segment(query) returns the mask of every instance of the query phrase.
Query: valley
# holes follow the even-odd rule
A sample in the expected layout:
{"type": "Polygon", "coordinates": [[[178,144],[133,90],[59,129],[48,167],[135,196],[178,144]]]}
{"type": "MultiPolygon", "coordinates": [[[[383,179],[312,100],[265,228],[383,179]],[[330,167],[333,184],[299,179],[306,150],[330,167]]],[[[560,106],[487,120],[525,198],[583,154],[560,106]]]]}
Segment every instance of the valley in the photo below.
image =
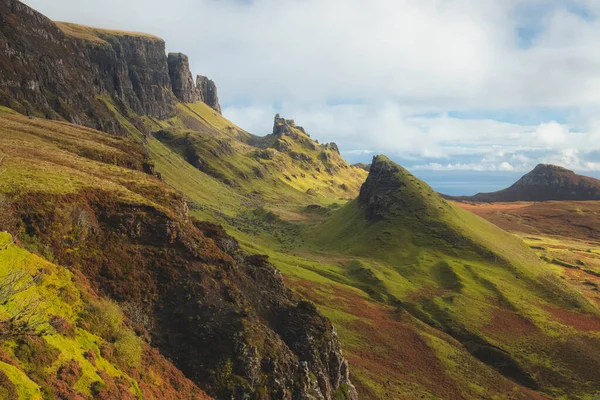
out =
{"type": "MultiPolygon", "coordinates": [[[[11,290],[0,307],[0,333],[7,326],[17,334],[0,339],[0,396],[13,399],[68,399],[111,398],[343,400],[372,399],[589,399],[600,396],[600,240],[597,202],[570,200],[540,202],[524,199],[509,204],[444,197],[383,154],[374,157],[369,168],[348,164],[335,143],[320,143],[296,121],[275,115],[272,130],[265,134],[246,132],[222,115],[215,83],[200,74],[194,81],[186,55],[166,52],[164,40],[151,35],[56,23],[15,0],[0,0],[0,45],[12,50],[0,57],[0,287],[15,274],[21,275],[27,290],[11,290]],[[19,325],[10,326],[26,291],[50,304],[19,325]]],[[[583,180],[586,195],[595,196],[591,181],[583,180]]],[[[525,184],[525,194],[538,193],[525,184]]]]}

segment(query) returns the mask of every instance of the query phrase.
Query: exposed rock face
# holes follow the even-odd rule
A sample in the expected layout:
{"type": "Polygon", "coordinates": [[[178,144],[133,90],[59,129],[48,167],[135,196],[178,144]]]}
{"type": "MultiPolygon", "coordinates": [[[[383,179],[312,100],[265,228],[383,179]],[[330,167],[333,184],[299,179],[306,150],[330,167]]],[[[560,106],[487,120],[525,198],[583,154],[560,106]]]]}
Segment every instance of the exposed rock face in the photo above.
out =
{"type": "Polygon", "coordinates": [[[559,166],[544,164],[539,164],[533,170],[522,177],[510,187],[500,191],[489,193],[479,193],[473,196],[453,197],[448,198],[464,201],[491,202],[534,201],[563,200],[600,200],[600,181],[594,178],[578,175],[572,171],[559,166]]]}
{"type": "MultiPolygon", "coordinates": [[[[298,136],[292,130],[291,128],[295,128],[297,129],[302,127],[297,127],[293,119],[287,119],[283,118],[277,113],[274,118],[273,135],[280,135],[278,136],[285,135],[294,137],[298,136]]],[[[304,132],[303,128],[300,132],[304,132]]]]}
{"type": "Polygon", "coordinates": [[[163,119],[173,115],[173,108],[178,98],[182,101],[196,101],[201,99],[220,112],[216,88],[213,82],[203,77],[195,88],[185,55],[175,55],[171,57],[171,70],[165,51],[164,40],[148,35],[109,31],[62,23],[57,24],[16,0],[0,0],[0,104],[13,108],[20,112],[55,119],[61,119],[99,129],[111,133],[125,133],[124,129],[97,95],[109,95],[122,110],[131,109],[136,115],[145,115],[163,119]]]}
{"type": "Polygon", "coordinates": [[[221,108],[219,102],[217,91],[217,88],[214,82],[206,77],[198,74],[196,84],[197,91],[200,96],[200,100],[208,105],[220,114],[221,114],[221,108]]]}
{"type": "Polygon", "coordinates": [[[216,398],[239,399],[317,399],[322,400],[357,399],[357,394],[348,377],[348,368],[333,326],[311,303],[300,301],[286,288],[280,273],[269,263],[266,256],[250,255],[241,251],[237,242],[220,227],[209,223],[190,221],[185,201],[181,198],[169,200],[169,214],[153,207],[124,203],[108,193],[95,192],[55,197],[43,194],[13,199],[15,216],[43,243],[49,246],[61,264],[81,270],[88,278],[93,287],[119,301],[140,305],[153,322],[149,327],[153,344],[193,381],[216,398]],[[69,250],[71,246],[78,246],[77,255],[69,250]],[[84,230],[80,216],[86,214],[84,230]],[[70,234],[68,243],[63,239],[70,234]]]}
{"type": "Polygon", "coordinates": [[[105,41],[108,45],[97,45],[93,42],[80,41],[80,46],[83,47],[95,68],[95,82],[98,82],[101,90],[120,100],[137,114],[151,116],[161,119],[167,118],[172,115],[175,98],[172,92],[167,61],[165,54],[165,45],[164,40],[148,36],[120,35],[113,35],[100,33],[99,37],[105,41]]]}
{"type": "Polygon", "coordinates": [[[195,85],[192,75],[190,71],[188,57],[181,53],[170,53],[168,56],[169,73],[174,95],[181,101],[187,103],[193,103],[199,101],[201,97],[197,87],[195,85]]]}
{"type": "Polygon", "coordinates": [[[92,120],[98,116],[99,111],[91,107],[89,99],[94,97],[93,77],[89,70],[87,60],[71,41],[66,40],[64,34],[52,21],[16,0],[0,0],[0,104],[14,108],[20,112],[30,114],[35,112],[49,118],[61,118],[71,122],[92,124],[92,120]]]}
{"type": "Polygon", "coordinates": [[[358,200],[365,208],[367,218],[374,221],[380,220],[388,217],[397,200],[396,192],[404,186],[406,186],[401,178],[405,171],[395,164],[379,156],[373,159],[367,179],[361,188],[358,200]]]}
{"type": "Polygon", "coordinates": [[[325,149],[329,149],[333,151],[339,155],[340,153],[339,148],[335,142],[330,142],[332,143],[327,143],[324,145],[323,146],[325,149]]]}

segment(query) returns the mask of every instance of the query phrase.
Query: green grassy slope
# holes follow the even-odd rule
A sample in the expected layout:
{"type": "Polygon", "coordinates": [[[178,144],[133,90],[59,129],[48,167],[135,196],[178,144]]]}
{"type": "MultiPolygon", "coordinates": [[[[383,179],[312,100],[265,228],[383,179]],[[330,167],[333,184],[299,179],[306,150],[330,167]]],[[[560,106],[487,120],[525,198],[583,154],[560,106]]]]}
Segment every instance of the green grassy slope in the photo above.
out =
{"type": "Polygon", "coordinates": [[[266,201],[282,204],[288,202],[309,204],[315,202],[320,202],[324,199],[353,198],[366,175],[365,171],[348,165],[331,147],[317,143],[297,127],[286,122],[284,133],[278,135],[277,145],[262,146],[269,138],[259,138],[244,132],[202,102],[194,104],[180,104],[177,108],[177,117],[164,121],[153,120],[152,130],[156,138],[179,154],[192,165],[246,196],[252,195],[266,201]]]}
{"type": "MultiPolygon", "coordinates": [[[[582,396],[593,391],[596,384],[585,372],[599,361],[588,353],[577,363],[568,353],[579,343],[592,348],[597,346],[594,333],[564,323],[569,318],[585,321],[597,319],[596,312],[580,294],[567,288],[561,281],[558,269],[540,262],[520,241],[469,213],[449,205],[426,185],[399,167],[394,174],[401,186],[388,203],[383,199],[383,212],[376,207],[365,213],[365,206],[357,198],[340,209],[326,207],[320,216],[304,212],[307,204],[345,203],[337,191],[304,186],[297,182],[313,182],[299,174],[296,182],[284,178],[305,161],[292,159],[286,151],[301,154],[312,140],[295,126],[288,127],[291,134],[258,139],[242,131],[203,104],[178,106],[178,115],[169,121],[146,120],[154,135],[145,139],[151,156],[166,182],[187,195],[192,215],[222,223],[250,250],[267,254],[286,277],[295,292],[315,302],[337,325],[351,361],[354,379],[369,398],[381,398],[384,394],[409,398],[415,394],[483,399],[516,391],[515,398],[533,396],[523,385],[558,396],[576,393],[582,396]],[[408,355],[392,351],[397,340],[404,340],[407,348],[426,343],[421,351],[431,356],[418,370],[398,372],[397,363],[408,355]],[[363,344],[370,340],[368,325],[388,323],[391,330],[404,329],[414,333],[408,338],[380,336],[377,347],[365,353],[363,344]],[[468,373],[478,375],[479,386],[471,384],[465,372],[451,362],[456,357],[472,365],[468,373]],[[343,299],[360,297],[353,300],[375,310],[376,317],[359,313],[343,299]],[[243,175],[257,165],[276,165],[262,177],[250,177],[243,175]],[[187,152],[191,143],[195,155],[205,163],[193,166],[187,152]],[[266,159],[252,157],[262,150],[276,155],[276,161],[266,159]],[[284,152],[271,150],[277,140],[285,141],[284,152]],[[555,336],[562,336],[565,342],[554,347],[550,345],[555,336]],[[438,339],[422,341],[423,335],[430,339],[430,328],[438,339]],[[568,318],[557,319],[556,313],[565,311],[568,318]],[[448,380],[440,384],[435,377],[440,374],[448,380]],[[272,216],[259,210],[264,207],[276,213],[272,216]],[[398,321],[398,308],[405,315],[398,321]]],[[[352,182],[358,182],[361,175],[352,175],[352,182]]],[[[330,179],[323,179],[320,184],[331,185],[330,179]]],[[[344,171],[334,179],[345,180],[344,171]]]]}
{"type": "Polygon", "coordinates": [[[588,371],[600,367],[600,357],[597,351],[589,353],[582,349],[598,349],[600,337],[593,327],[600,323],[598,310],[578,292],[570,288],[562,281],[559,268],[544,263],[519,240],[478,217],[452,206],[437,195],[425,184],[383,156],[378,156],[375,160],[360,197],[348,204],[310,232],[311,242],[309,249],[347,259],[347,269],[338,271],[350,285],[360,288],[372,298],[391,305],[410,314],[430,326],[447,333],[462,343],[472,355],[498,370],[512,380],[559,397],[598,396],[599,381],[588,371]],[[568,314],[572,323],[567,323],[558,314],[568,314]]]}
{"type": "MultiPolygon", "coordinates": [[[[260,258],[239,250],[237,242],[217,226],[193,219],[193,215],[225,221],[237,221],[244,209],[252,210],[256,202],[185,162],[180,155],[157,140],[132,129],[130,137],[121,138],[66,123],[30,118],[5,110],[0,110],[0,229],[10,231],[26,249],[82,273],[94,289],[118,301],[135,321],[135,328],[189,377],[220,397],[236,396],[240,393],[253,393],[257,399],[295,390],[302,381],[300,358],[309,362],[308,374],[319,375],[324,389],[341,395],[349,390],[343,370],[328,367],[344,362],[332,326],[310,306],[304,305],[287,291],[275,270],[260,258]],[[180,192],[158,178],[146,156],[155,157],[156,165],[175,186],[188,190],[187,202],[180,192]],[[280,318],[290,318],[289,323],[281,324],[280,318]]],[[[164,366],[154,359],[138,364],[139,372],[152,370],[153,392],[168,398],[179,398],[167,392],[178,382],[182,395],[196,393],[179,381],[182,374],[160,357],[164,366]]],[[[102,333],[111,343],[119,340],[121,334],[113,330],[102,333]]],[[[254,214],[258,220],[270,212],[260,209],[254,214]]],[[[44,374],[43,379],[52,379],[52,374],[44,374]]],[[[156,359],[157,351],[148,350],[156,359]]]]}

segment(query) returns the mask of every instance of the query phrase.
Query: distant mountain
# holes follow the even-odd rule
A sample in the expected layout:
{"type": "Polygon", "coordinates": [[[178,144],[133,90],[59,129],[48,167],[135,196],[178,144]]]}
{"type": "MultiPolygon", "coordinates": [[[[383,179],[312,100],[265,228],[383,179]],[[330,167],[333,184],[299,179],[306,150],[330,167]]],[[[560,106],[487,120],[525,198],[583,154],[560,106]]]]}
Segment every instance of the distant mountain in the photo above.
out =
{"type": "Polygon", "coordinates": [[[572,171],[559,166],[547,164],[539,164],[530,172],[523,176],[510,187],[496,192],[486,193],[479,193],[473,196],[445,196],[445,198],[462,201],[487,202],[541,201],[556,200],[600,200],[600,180],[576,174],[572,171]]]}
{"type": "Polygon", "coordinates": [[[354,167],[363,169],[368,172],[371,166],[371,164],[361,163],[357,163],[352,165],[354,167]]]}

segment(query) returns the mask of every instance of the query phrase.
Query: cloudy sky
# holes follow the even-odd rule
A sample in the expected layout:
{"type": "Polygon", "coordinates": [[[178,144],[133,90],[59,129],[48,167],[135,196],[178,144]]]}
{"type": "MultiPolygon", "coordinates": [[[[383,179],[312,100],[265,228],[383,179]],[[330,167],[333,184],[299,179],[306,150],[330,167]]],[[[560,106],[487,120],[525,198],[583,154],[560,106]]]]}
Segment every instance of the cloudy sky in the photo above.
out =
{"type": "Polygon", "coordinates": [[[479,171],[521,173],[541,162],[555,163],[593,175],[600,174],[600,0],[160,0],[25,0],[28,4],[52,18],[102,27],[141,31],[164,37],[168,50],[188,53],[194,73],[203,73],[216,81],[225,115],[244,129],[257,134],[270,133],[274,113],[294,119],[320,141],[336,141],[349,161],[367,161],[376,153],[385,153],[414,171],[479,171]]]}

